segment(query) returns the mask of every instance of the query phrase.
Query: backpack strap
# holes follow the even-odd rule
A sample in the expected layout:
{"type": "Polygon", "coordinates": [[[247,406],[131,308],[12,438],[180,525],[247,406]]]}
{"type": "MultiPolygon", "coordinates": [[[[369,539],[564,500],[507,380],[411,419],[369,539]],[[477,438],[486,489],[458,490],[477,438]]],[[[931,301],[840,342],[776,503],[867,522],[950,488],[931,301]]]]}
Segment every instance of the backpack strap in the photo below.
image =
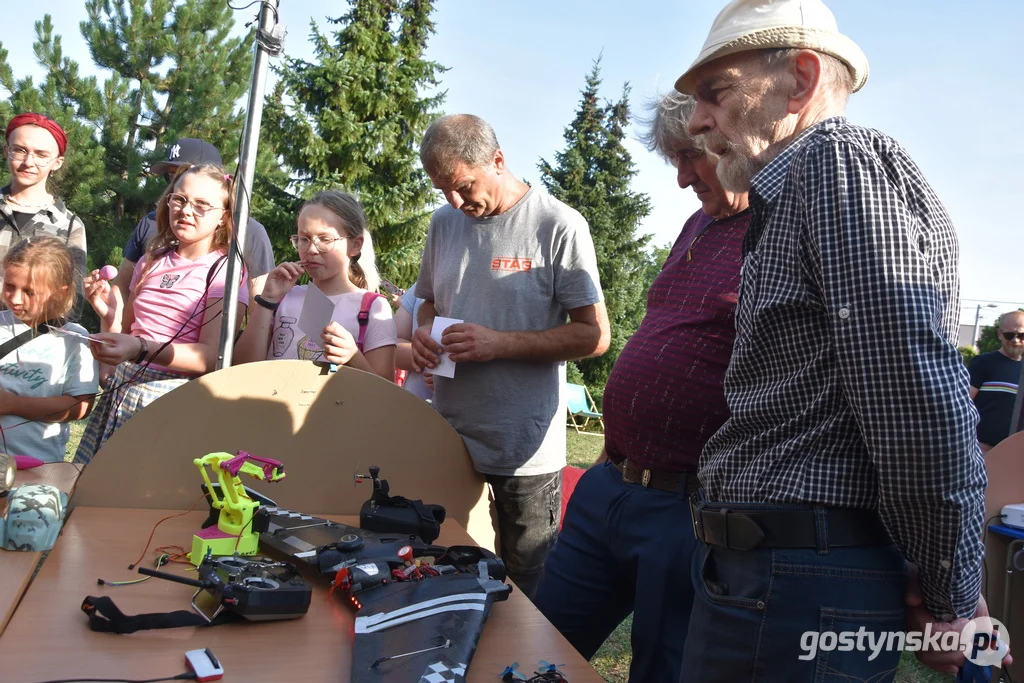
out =
{"type": "Polygon", "coordinates": [[[375,292],[366,292],[362,298],[361,307],[357,317],[359,328],[359,333],[357,341],[357,347],[360,352],[363,352],[364,341],[369,319],[369,315],[370,309],[375,299],[379,297],[383,298],[383,295],[375,292]]]}
{"type": "Polygon", "coordinates": [[[26,343],[37,337],[49,332],[48,326],[60,327],[65,322],[62,320],[50,320],[41,324],[37,327],[28,329],[15,336],[0,346],[0,360],[12,353],[26,343]]]}

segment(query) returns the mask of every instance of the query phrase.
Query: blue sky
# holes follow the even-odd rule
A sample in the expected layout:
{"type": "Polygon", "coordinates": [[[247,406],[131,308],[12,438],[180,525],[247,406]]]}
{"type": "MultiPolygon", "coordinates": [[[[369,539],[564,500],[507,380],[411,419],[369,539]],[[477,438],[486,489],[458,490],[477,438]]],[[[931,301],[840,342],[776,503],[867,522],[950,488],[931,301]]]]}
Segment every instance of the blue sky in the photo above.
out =
{"type": "MultiPolygon", "coordinates": [[[[1024,140],[1017,127],[1023,108],[1019,27],[1024,24],[1024,3],[1014,0],[961,3],[915,0],[829,0],[841,30],[858,42],[870,60],[871,74],[866,87],[852,98],[847,114],[852,121],[890,133],[909,150],[948,208],[960,236],[964,319],[972,323],[978,302],[1024,302],[1020,214],[1010,199],[1024,186],[1024,140]]],[[[538,185],[537,161],[563,148],[562,131],[571,120],[593,60],[602,55],[603,97],[614,100],[629,81],[634,111],[640,112],[644,101],[665,91],[693,60],[724,0],[632,0],[573,0],[498,2],[491,0],[437,0],[429,57],[450,68],[442,78],[447,94],[445,112],[473,112],[493,123],[513,172],[538,185]]],[[[40,72],[31,53],[33,23],[48,11],[64,41],[65,52],[86,67],[92,64],[77,24],[86,17],[81,0],[43,0],[35,11],[6,12],[2,42],[16,76],[40,72]]],[[[642,227],[659,246],[673,240],[685,219],[699,207],[691,191],[676,187],[674,170],[636,143],[629,144],[639,172],[633,187],[650,195],[655,208],[642,227]]],[[[287,27],[286,53],[310,58],[309,21],[342,14],[344,4],[335,0],[281,0],[280,14],[287,27]]],[[[1010,305],[981,311],[983,324],[1010,305]]],[[[239,30],[253,12],[239,12],[239,30]]]]}

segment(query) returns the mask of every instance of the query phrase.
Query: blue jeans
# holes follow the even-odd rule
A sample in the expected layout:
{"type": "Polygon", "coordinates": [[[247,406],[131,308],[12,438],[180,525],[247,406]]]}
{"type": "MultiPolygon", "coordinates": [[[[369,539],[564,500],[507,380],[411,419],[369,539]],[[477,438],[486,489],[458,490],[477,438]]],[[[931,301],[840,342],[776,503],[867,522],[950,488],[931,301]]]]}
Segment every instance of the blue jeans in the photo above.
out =
{"type": "MultiPolygon", "coordinates": [[[[871,652],[843,651],[834,644],[812,648],[812,641],[830,642],[817,634],[829,632],[899,632],[905,629],[904,592],[904,558],[895,546],[829,548],[826,538],[818,537],[819,548],[733,550],[701,543],[692,563],[692,576],[696,594],[683,659],[683,676],[679,681],[696,680],[706,683],[774,682],[787,683],[851,683],[858,680],[879,683],[893,680],[901,652],[883,650],[870,662],[871,652]]],[[[775,509],[780,506],[729,505],[728,509],[775,509]]]]}
{"type": "Polygon", "coordinates": [[[670,493],[623,482],[620,472],[610,462],[593,467],[582,476],[568,504],[563,528],[552,551],[534,603],[584,658],[590,659],[615,628],[633,611],[631,681],[638,683],[675,683],[678,679],[693,592],[688,573],[696,542],[683,483],[682,493],[670,493]]]}
{"type": "Polygon", "coordinates": [[[561,471],[549,474],[520,476],[484,475],[490,485],[494,500],[501,556],[509,576],[526,596],[532,599],[544,570],[545,563],[557,536],[561,515],[561,471]]]}

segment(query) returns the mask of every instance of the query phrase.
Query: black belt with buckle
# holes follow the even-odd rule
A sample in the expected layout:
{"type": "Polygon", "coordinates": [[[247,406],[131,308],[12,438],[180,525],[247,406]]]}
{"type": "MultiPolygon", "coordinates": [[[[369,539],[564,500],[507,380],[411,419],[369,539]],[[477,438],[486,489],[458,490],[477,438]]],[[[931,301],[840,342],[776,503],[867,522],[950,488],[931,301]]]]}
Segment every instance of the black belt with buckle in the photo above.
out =
{"type": "Polygon", "coordinates": [[[682,482],[685,477],[686,492],[688,496],[696,492],[700,486],[696,472],[675,472],[641,467],[625,457],[621,462],[613,464],[622,474],[623,482],[638,484],[645,487],[674,493],[679,491],[682,482]]]}
{"type": "Polygon", "coordinates": [[[691,496],[691,509],[696,537],[708,544],[735,550],[750,550],[756,548],[799,548],[877,546],[890,545],[892,541],[877,512],[864,509],[826,507],[785,510],[736,510],[717,504],[712,507],[696,503],[691,496]]]}

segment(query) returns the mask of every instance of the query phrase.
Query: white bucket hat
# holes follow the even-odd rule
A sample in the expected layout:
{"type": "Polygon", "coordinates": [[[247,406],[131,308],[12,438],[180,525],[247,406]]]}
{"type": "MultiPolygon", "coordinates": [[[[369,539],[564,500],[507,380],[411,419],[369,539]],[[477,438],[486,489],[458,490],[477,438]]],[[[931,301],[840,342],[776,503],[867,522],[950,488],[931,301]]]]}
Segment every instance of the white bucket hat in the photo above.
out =
{"type": "Polygon", "coordinates": [[[771,48],[805,48],[830,55],[842,61],[850,68],[853,78],[853,92],[858,91],[867,82],[869,69],[867,58],[854,41],[839,32],[834,15],[820,0],[733,0],[716,17],[705,43],[697,59],[677,81],[675,87],[680,92],[693,94],[693,73],[699,66],[728,55],[744,51],[771,48]]]}

